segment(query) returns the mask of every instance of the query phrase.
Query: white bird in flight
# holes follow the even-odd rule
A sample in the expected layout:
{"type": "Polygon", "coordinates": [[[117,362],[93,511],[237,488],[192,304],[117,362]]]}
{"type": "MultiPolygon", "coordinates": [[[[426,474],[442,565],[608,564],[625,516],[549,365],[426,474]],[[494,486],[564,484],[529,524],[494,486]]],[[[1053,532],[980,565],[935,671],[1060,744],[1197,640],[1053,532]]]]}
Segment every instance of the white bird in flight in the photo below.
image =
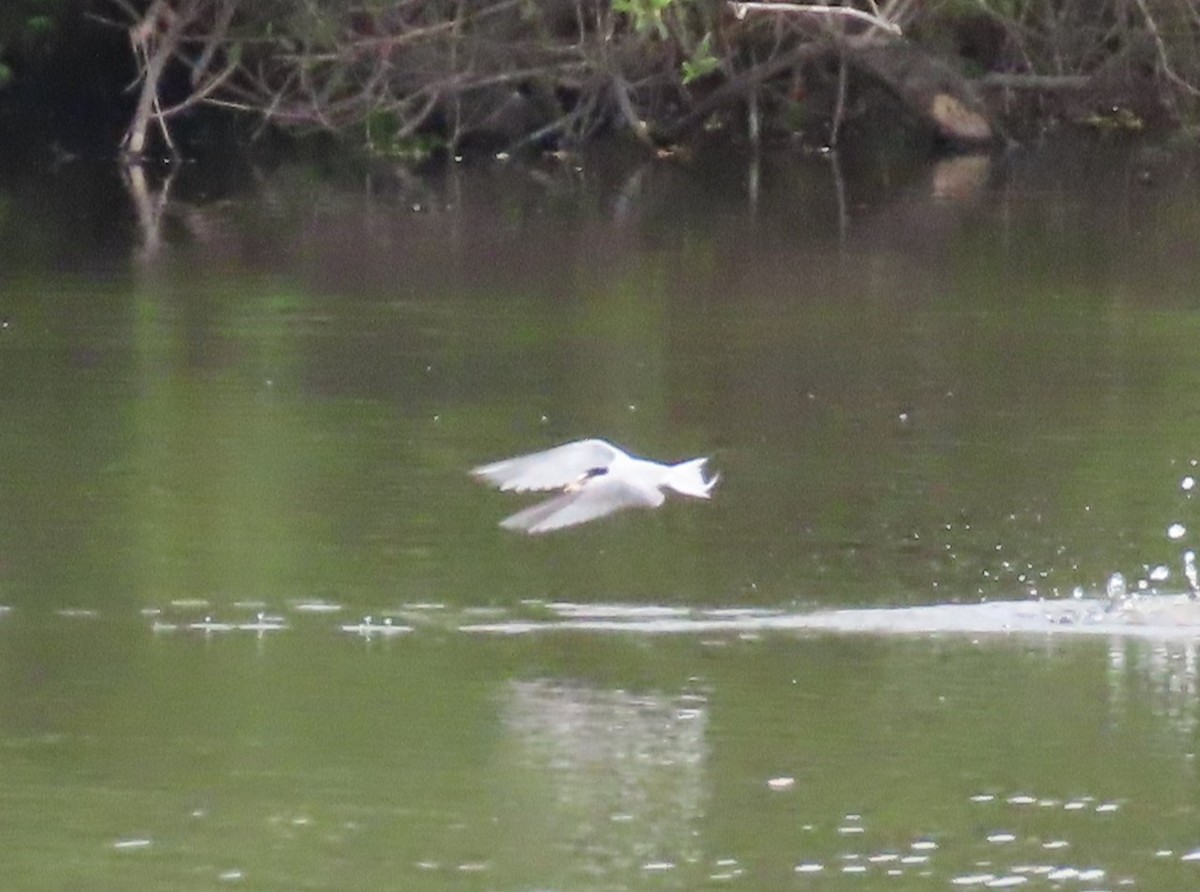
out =
{"type": "Polygon", "coordinates": [[[503,528],[538,534],[594,520],[622,509],[635,507],[656,508],[665,502],[664,488],[693,498],[708,499],[720,475],[704,480],[702,469],[708,458],[698,458],[670,465],[634,457],[602,439],[587,439],[561,445],[547,450],[498,461],[471,469],[472,475],[505,491],[521,492],[559,490],[554,497],[517,512],[499,523],[503,528]]]}

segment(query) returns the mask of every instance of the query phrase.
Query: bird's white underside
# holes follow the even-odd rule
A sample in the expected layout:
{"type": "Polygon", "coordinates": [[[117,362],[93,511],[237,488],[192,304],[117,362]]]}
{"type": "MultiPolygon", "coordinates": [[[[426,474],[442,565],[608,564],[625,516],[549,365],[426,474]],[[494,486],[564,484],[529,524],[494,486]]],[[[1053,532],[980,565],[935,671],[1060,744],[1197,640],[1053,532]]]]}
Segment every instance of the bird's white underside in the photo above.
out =
{"type": "MultiPolygon", "coordinates": [[[[589,439],[565,444],[543,451],[489,463],[473,469],[472,474],[504,491],[519,492],[560,490],[559,494],[522,510],[500,521],[502,527],[534,534],[552,531],[597,519],[622,509],[635,507],[654,508],[664,504],[663,486],[670,487],[672,466],[631,456],[606,441],[589,439]]],[[[713,477],[705,490],[694,494],[704,498],[715,481],[713,477]]]]}

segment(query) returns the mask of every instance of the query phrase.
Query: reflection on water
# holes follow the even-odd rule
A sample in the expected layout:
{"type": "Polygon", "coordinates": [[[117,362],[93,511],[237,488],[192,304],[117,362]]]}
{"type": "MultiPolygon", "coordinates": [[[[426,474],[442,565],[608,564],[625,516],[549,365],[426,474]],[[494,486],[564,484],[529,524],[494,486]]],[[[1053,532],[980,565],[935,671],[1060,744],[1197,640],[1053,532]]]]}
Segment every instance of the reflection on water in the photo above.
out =
{"type": "Polygon", "coordinates": [[[1125,640],[1114,639],[1109,651],[1109,668],[1108,691],[1115,718],[1122,718],[1130,707],[1131,698],[1142,707],[1148,704],[1160,721],[1167,723],[1183,742],[1194,738],[1200,713],[1197,695],[1200,690],[1200,674],[1198,670],[1198,652],[1200,645],[1194,635],[1189,641],[1162,641],[1132,649],[1125,640]]]}
{"type": "MultiPolygon", "coordinates": [[[[450,616],[409,628],[390,647],[371,646],[381,619],[364,620],[366,647],[354,647],[331,616],[295,611],[245,621],[180,623],[171,635],[114,627],[110,618],[6,616],[0,628],[0,707],[4,811],[73,824],[74,835],[44,835],[30,822],[16,849],[72,856],[66,863],[127,888],[195,885],[235,877],[257,886],[341,888],[387,882],[448,889],[477,873],[489,888],[613,888],[661,878],[675,889],[722,882],[774,888],[787,876],[817,878],[833,887],[862,876],[969,887],[1187,888],[1200,857],[1193,802],[1197,643],[1114,638],[1095,648],[1055,636],[902,638],[704,630],[694,635],[592,634],[575,627],[546,636],[456,633],[450,616]],[[77,655],[99,649],[115,656],[117,643],[137,664],[114,674],[74,665],[77,655]],[[45,796],[49,788],[71,790],[70,801],[45,796]]],[[[677,609],[633,606],[634,623],[680,620],[677,609]]],[[[557,605],[564,616],[587,617],[586,605],[557,605]]],[[[619,619],[620,604],[597,611],[619,619]]],[[[445,614],[419,604],[416,615],[445,614]]]]}
{"type": "Polygon", "coordinates": [[[547,789],[541,845],[575,853],[572,874],[562,880],[567,888],[580,880],[624,876],[641,871],[664,871],[703,862],[705,855],[697,835],[707,802],[707,709],[704,695],[689,693],[672,696],[616,690],[599,690],[545,681],[513,681],[503,702],[504,723],[516,752],[514,763],[530,770],[547,789]]]}
{"type": "Polygon", "coordinates": [[[258,178],[249,197],[186,167],[166,185],[69,167],[46,179],[0,169],[0,601],[0,813],[5,814],[4,888],[339,888],[512,889],[930,887],[1077,889],[1192,889],[1200,866],[1196,811],[1197,651],[1195,472],[1200,205],[1167,166],[1144,186],[1139,149],[1110,146],[955,160],[933,168],[785,156],[622,167],[610,158],[582,159],[577,170],[463,166],[425,180],[376,174],[351,189],[288,166],[258,178]],[[509,535],[494,524],[512,506],[469,480],[479,463],[588,436],[608,437],[669,461],[711,453],[724,478],[712,504],[620,513],[545,539],[509,535]]]}
{"type": "MultiPolygon", "coordinates": [[[[727,160],[642,167],[634,177],[599,160],[583,177],[482,167],[385,185],[369,196],[283,170],[262,184],[268,195],[206,203],[213,185],[174,180],[160,223],[151,255],[131,259],[130,231],[90,217],[96,237],[79,232],[77,196],[108,182],[75,169],[12,201],[28,224],[0,238],[0,394],[8,418],[0,442],[12,469],[0,494],[12,510],[0,524],[5,601],[85,609],[176,600],[336,600],[365,615],[393,588],[406,600],[508,605],[532,596],[756,605],[924,603],[1092,592],[1116,570],[1135,582],[1178,569],[1192,523],[1195,393],[1194,208],[1182,192],[1134,187],[1137,156],[1063,149],[1063,155],[954,160],[935,169],[864,170],[843,162],[838,188],[824,159],[763,159],[758,205],[749,207],[727,160]],[[508,509],[502,498],[471,491],[465,472],[481,460],[601,434],[669,459],[713,450],[726,481],[709,511],[669,505],[651,515],[610,517],[553,545],[513,543],[484,522],[508,509]]],[[[99,209],[128,201],[117,179],[99,209]]]]}

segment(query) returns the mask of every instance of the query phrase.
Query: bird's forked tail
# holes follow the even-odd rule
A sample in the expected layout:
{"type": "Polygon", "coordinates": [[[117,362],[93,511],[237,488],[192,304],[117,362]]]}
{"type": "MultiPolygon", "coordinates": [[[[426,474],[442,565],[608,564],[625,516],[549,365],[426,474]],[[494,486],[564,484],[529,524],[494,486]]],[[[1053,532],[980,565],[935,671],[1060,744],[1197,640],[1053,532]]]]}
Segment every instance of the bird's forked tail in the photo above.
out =
{"type": "Polygon", "coordinates": [[[708,458],[698,458],[670,466],[664,485],[681,494],[697,498],[709,499],[712,489],[719,480],[720,475],[716,474],[710,479],[706,481],[703,475],[702,469],[708,458]]]}

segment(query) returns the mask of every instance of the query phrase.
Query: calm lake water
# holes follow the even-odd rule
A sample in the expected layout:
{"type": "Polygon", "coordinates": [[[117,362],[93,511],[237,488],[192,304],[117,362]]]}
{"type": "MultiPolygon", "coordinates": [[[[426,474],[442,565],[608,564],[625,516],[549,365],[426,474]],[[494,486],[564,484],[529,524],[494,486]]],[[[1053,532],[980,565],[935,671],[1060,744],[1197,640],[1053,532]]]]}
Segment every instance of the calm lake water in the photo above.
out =
{"type": "Polygon", "coordinates": [[[528,168],[481,162],[426,176],[293,166],[232,172],[196,166],[140,183],[100,164],[0,170],[0,887],[19,889],[980,889],[1177,890],[1200,887],[1197,640],[1045,635],[865,635],[762,629],[753,619],[824,609],[1093,597],[1119,572],[1131,591],[1184,592],[1183,558],[1200,528],[1191,475],[1200,476],[1200,157],[1093,141],[913,167],[881,158],[719,156],[644,164],[610,155],[528,168]],[[665,461],[707,455],[722,478],[710,503],[679,501],[535,539],[496,526],[531,500],[475,484],[472,465],[593,435],[665,461]]]}

